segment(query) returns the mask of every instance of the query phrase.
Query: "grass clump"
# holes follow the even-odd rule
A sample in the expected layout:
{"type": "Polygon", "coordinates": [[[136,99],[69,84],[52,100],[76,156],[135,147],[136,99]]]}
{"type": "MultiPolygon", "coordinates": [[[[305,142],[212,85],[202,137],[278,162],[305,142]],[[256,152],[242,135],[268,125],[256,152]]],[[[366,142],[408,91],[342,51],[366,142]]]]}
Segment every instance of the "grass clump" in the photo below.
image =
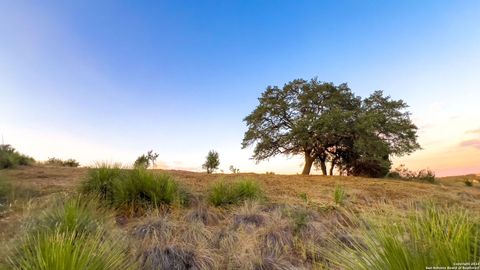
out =
{"type": "Polygon", "coordinates": [[[112,203],[115,208],[128,208],[133,210],[144,209],[151,207],[157,207],[163,204],[172,204],[176,203],[182,205],[186,204],[188,201],[188,195],[170,175],[161,175],[155,174],[144,169],[136,169],[129,172],[123,177],[113,181],[113,194],[112,203]]]}
{"type": "Polygon", "coordinates": [[[79,234],[75,231],[70,232],[57,230],[53,232],[45,231],[41,231],[35,234],[30,234],[26,236],[21,245],[17,248],[14,256],[9,257],[9,261],[11,269],[26,270],[73,270],[80,269],[103,270],[132,269],[126,255],[126,250],[119,245],[117,241],[113,241],[106,239],[102,233],[98,232],[92,235],[84,234],[79,234]]]}
{"type": "Polygon", "coordinates": [[[59,199],[48,209],[32,220],[26,227],[25,235],[20,240],[18,244],[8,257],[9,269],[36,270],[45,270],[108,269],[133,269],[127,254],[127,249],[120,245],[121,241],[113,241],[103,222],[104,212],[98,212],[99,208],[92,200],[80,197],[69,199],[59,199]]]}
{"type": "Polygon", "coordinates": [[[111,206],[118,209],[127,210],[134,212],[157,207],[163,204],[175,204],[184,205],[188,203],[189,194],[169,175],[159,175],[142,168],[138,168],[131,170],[123,170],[117,165],[113,165],[103,164],[96,168],[91,170],[81,189],[84,193],[97,195],[111,206]]]}
{"type": "Polygon", "coordinates": [[[238,180],[234,182],[230,182],[220,181],[216,183],[211,187],[208,198],[211,203],[216,206],[226,205],[230,204],[234,204],[248,200],[254,200],[263,198],[263,192],[259,184],[252,180],[246,179],[244,180],[238,180]]]}
{"type": "Polygon", "coordinates": [[[342,186],[337,184],[335,187],[333,195],[334,199],[334,202],[338,205],[342,205],[344,202],[347,195],[346,194],[345,188],[342,186]]]}
{"type": "Polygon", "coordinates": [[[120,165],[118,164],[99,163],[95,168],[90,170],[87,177],[86,181],[83,182],[81,186],[81,192],[89,194],[94,194],[107,201],[112,201],[114,196],[113,191],[113,183],[123,177],[125,173],[125,171],[121,169],[120,165]]]}
{"type": "Polygon", "coordinates": [[[15,167],[19,165],[30,165],[34,163],[35,161],[34,159],[28,156],[22,154],[16,151],[11,145],[5,144],[0,144],[0,169],[14,168],[15,167]]]}
{"type": "Polygon", "coordinates": [[[396,223],[382,224],[369,223],[370,230],[366,228],[362,241],[355,241],[348,246],[344,244],[342,252],[336,252],[329,258],[344,269],[426,269],[433,266],[451,267],[460,262],[480,262],[480,221],[465,209],[441,208],[429,203],[424,210],[415,210],[411,217],[396,223]]]}
{"type": "Polygon", "coordinates": [[[98,232],[102,226],[105,214],[102,210],[101,212],[95,199],[82,197],[78,196],[78,197],[67,199],[66,201],[57,199],[53,204],[51,208],[41,213],[27,225],[28,231],[32,234],[46,231],[64,233],[86,234],[98,232]]]}

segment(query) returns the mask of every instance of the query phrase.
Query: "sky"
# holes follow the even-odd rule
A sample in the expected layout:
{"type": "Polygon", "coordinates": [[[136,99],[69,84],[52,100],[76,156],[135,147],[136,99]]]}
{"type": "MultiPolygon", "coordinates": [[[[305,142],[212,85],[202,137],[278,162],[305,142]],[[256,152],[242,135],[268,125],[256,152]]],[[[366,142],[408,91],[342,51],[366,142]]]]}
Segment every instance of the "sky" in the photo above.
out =
{"type": "Polygon", "coordinates": [[[220,154],[220,168],[226,171],[231,164],[245,172],[267,172],[294,174],[302,171],[302,157],[276,157],[256,164],[251,158],[253,148],[240,149],[246,126],[242,120],[258,105],[258,98],[268,85],[281,85],[294,79],[316,77],[320,80],[337,84],[346,82],[356,94],[364,97],[376,90],[382,90],[395,99],[403,99],[409,106],[413,121],[419,127],[418,136],[422,149],[408,156],[394,158],[395,165],[403,164],[412,169],[430,168],[440,176],[480,173],[480,1],[265,1],[20,1],[0,1],[0,132],[5,142],[38,160],[45,160],[50,157],[75,158],[85,166],[100,161],[121,162],[129,165],[141,154],[151,149],[160,154],[156,165],[161,168],[199,171],[208,151],[215,148],[220,154]]]}

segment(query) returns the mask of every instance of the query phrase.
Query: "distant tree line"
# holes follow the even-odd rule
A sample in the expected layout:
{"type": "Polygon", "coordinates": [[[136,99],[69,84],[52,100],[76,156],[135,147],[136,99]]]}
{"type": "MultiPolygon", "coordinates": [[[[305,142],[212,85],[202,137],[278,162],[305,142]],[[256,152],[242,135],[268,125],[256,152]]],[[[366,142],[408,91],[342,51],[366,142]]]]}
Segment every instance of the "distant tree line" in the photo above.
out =
{"type": "Polygon", "coordinates": [[[280,154],[289,155],[304,155],[305,163],[302,174],[309,175],[313,164],[319,168],[324,175],[333,174],[335,170],[347,175],[378,177],[383,177],[391,170],[391,156],[400,156],[411,153],[420,148],[417,139],[417,128],[410,119],[410,113],[405,109],[409,106],[402,100],[394,100],[384,95],[382,91],[376,91],[366,98],[357,97],[346,83],[335,85],[331,83],[321,82],[314,78],[309,81],[300,79],[289,82],[282,87],[268,86],[259,99],[259,104],[244,120],[248,127],[242,143],[242,148],[254,145],[253,159],[258,162],[280,154]]]}

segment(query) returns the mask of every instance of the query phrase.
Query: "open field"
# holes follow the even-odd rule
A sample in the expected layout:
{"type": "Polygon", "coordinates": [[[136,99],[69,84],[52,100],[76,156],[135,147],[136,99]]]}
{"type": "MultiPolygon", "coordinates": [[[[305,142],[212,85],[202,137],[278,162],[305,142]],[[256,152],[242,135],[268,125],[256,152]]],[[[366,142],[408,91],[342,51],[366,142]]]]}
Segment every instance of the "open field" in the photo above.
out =
{"type": "MultiPolygon", "coordinates": [[[[129,213],[108,209],[105,213],[106,224],[114,236],[125,241],[131,261],[139,261],[135,268],[152,269],[160,265],[169,265],[174,269],[282,269],[337,268],[328,259],[329,250],[333,248],[336,237],[344,243],[351,243],[349,239],[360,232],[361,227],[352,220],[352,215],[387,222],[405,217],[413,207],[432,202],[441,208],[454,207],[473,213],[480,213],[480,185],[477,181],[471,188],[464,184],[465,177],[439,178],[435,184],[409,181],[331,176],[318,176],[247,174],[210,174],[181,171],[168,171],[154,170],[155,173],[168,174],[191,193],[192,198],[187,206],[175,205],[149,209],[141,214],[129,213]],[[216,207],[208,203],[208,193],[212,186],[219,181],[228,182],[247,178],[259,184],[264,193],[261,200],[216,207]],[[340,186],[345,193],[345,197],[338,205],[334,200],[334,193],[340,186]]],[[[5,258],[17,244],[29,220],[52,207],[59,196],[73,196],[87,177],[89,171],[85,168],[52,167],[38,165],[0,171],[0,177],[14,188],[9,203],[0,216],[0,258],[5,258]]]]}

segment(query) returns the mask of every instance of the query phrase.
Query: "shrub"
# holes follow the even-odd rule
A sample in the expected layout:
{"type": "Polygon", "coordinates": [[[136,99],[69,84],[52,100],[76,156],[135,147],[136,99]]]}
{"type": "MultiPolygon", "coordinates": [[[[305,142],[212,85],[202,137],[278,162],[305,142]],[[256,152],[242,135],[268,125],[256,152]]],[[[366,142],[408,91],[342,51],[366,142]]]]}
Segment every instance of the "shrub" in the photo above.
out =
{"type": "Polygon", "coordinates": [[[343,204],[344,201],[346,197],[346,192],[344,187],[340,185],[337,184],[335,187],[333,196],[334,198],[335,203],[339,205],[343,204]]]}
{"type": "Polygon", "coordinates": [[[63,160],[58,158],[52,157],[54,158],[49,158],[46,162],[46,164],[54,166],[71,167],[77,167],[81,164],[74,159],[69,158],[71,159],[63,160]]]}
{"type": "Polygon", "coordinates": [[[34,163],[35,161],[34,159],[28,156],[18,153],[11,145],[5,144],[0,144],[0,169],[12,168],[18,165],[30,165],[34,163]]]}
{"type": "Polygon", "coordinates": [[[470,187],[473,186],[473,180],[472,179],[466,178],[464,181],[464,183],[465,185],[470,187]]]}
{"type": "Polygon", "coordinates": [[[217,170],[220,164],[218,152],[212,150],[210,151],[209,151],[205,162],[202,166],[202,168],[206,169],[207,173],[209,174],[217,170]]]}
{"type": "Polygon", "coordinates": [[[365,226],[362,241],[352,241],[349,245],[337,243],[342,249],[329,255],[329,259],[343,269],[426,269],[433,266],[451,267],[460,262],[480,262],[480,225],[477,217],[463,209],[446,208],[446,209],[439,208],[432,204],[428,204],[425,209],[414,211],[411,217],[399,222],[390,222],[386,224],[376,224],[372,222],[365,226]]]}
{"type": "Polygon", "coordinates": [[[90,171],[89,176],[82,186],[83,193],[92,194],[98,194],[99,197],[107,202],[111,206],[118,209],[129,210],[132,212],[152,207],[157,207],[163,204],[170,204],[177,203],[181,205],[188,203],[189,195],[181,186],[168,175],[158,175],[141,168],[128,171],[120,169],[119,165],[112,165],[104,164],[90,171]]]}
{"type": "Polygon", "coordinates": [[[214,184],[210,190],[209,195],[209,200],[213,205],[217,206],[229,204],[235,204],[244,201],[248,199],[259,199],[263,197],[263,192],[259,184],[252,180],[247,179],[234,182],[227,182],[221,181],[214,184]]]}
{"type": "Polygon", "coordinates": [[[90,170],[87,177],[86,181],[83,182],[81,186],[81,192],[89,194],[94,194],[107,201],[113,201],[113,182],[118,181],[126,173],[121,169],[120,164],[99,163],[95,168],[90,170]]]}
{"type": "Polygon", "coordinates": [[[432,183],[436,182],[435,181],[435,174],[432,170],[428,169],[424,169],[417,171],[410,170],[407,168],[402,164],[386,175],[386,178],[398,179],[411,180],[415,180],[426,181],[432,183]]]}
{"type": "Polygon", "coordinates": [[[177,182],[172,179],[170,175],[158,175],[143,169],[135,169],[126,174],[122,177],[112,182],[113,186],[113,198],[112,203],[114,207],[133,210],[144,209],[151,207],[157,207],[163,204],[170,204],[177,203],[183,205],[188,202],[188,195],[184,190],[180,188],[177,182]]]}
{"type": "Polygon", "coordinates": [[[133,269],[126,256],[126,250],[120,246],[119,242],[106,239],[102,233],[96,233],[92,235],[82,234],[79,235],[75,232],[62,232],[58,230],[53,232],[45,231],[27,235],[20,246],[15,251],[15,255],[8,258],[12,269],[25,270],[72,270],[79,269],[102,270],[133,269]]]}

